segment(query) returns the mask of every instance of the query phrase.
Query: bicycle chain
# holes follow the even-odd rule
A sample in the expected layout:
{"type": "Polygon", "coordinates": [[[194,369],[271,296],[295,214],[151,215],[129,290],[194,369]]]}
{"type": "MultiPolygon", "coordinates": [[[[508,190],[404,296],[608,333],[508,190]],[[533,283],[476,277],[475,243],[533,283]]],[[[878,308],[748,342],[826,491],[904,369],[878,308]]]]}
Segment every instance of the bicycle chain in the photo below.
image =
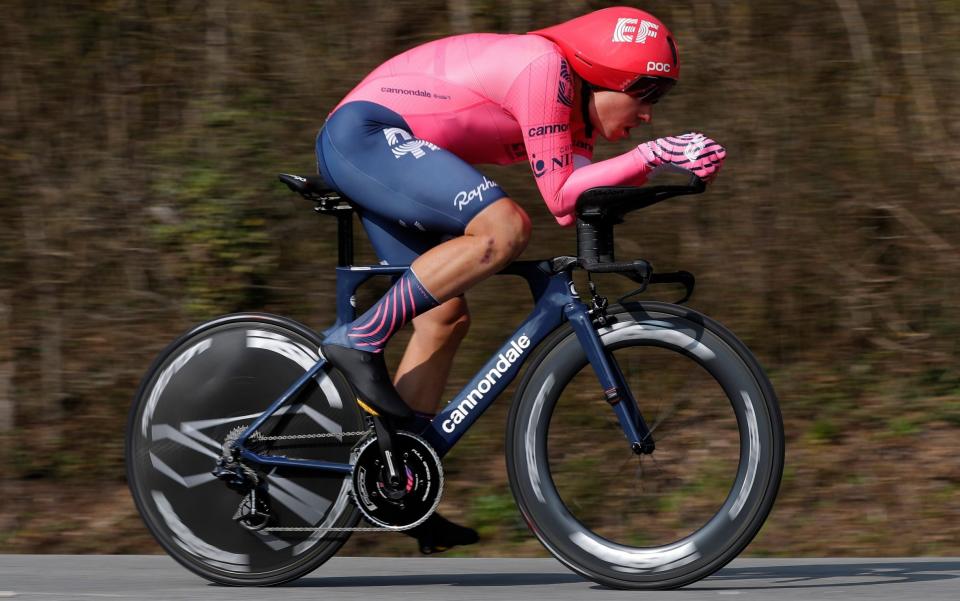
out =
{"type": "Polygon", "coordinates": [[[362,436],[368,434],[370,430],[359,431],[335,433],[297,434],[291,435],[279,435],[267,436],[263,435],[258,432],[254,432],[248,439],[255,441],[270,441],[295,440],[321,438],[337,438],[342,439],[343,437],[356,436],[362,436]]]}
{"type": "Polygon", "coordinates": [[[377,527],[327,528],[295,527],[272,527],[263,528],[262,531],[267,532],[401,532],[412,528],[415,526],[408,526],[406,527],[377,527]]]}
{"type": "MultiPolygon", "coordinates": [[[[262,532],[381,532],[388,531],[401,532],[412,527],[406,527],[330,527],[326,528],[304,527],[271,527],[263,528],[262,532]]],[[[323,433],[267,436],[255,431],[249,438],[253,442],[268,441],[299,440],[325,438],[340,438],[355,436],[363,436],[371,432],[369,430],[335,433],[323,433]]]]}

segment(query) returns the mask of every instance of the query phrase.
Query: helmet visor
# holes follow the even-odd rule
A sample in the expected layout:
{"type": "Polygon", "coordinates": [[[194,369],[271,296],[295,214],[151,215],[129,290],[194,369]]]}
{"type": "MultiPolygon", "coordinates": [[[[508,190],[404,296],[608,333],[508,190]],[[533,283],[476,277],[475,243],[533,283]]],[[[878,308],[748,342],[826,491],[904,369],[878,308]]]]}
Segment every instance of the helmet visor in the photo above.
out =
{"type": "Polygon", "coordinates": [[[664,95],[672,89],[678,80],[663,77],[645,76],[641,76],[633,83],[626,88],[624,92],[637,99],[650,104],[654,104],[660,100],[664,95]]]}

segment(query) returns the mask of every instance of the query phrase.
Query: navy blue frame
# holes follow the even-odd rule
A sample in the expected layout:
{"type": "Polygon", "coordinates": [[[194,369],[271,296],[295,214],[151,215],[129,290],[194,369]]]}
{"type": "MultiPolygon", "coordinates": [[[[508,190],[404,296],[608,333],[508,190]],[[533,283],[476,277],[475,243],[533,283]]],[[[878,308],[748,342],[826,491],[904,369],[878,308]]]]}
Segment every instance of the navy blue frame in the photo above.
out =
{"type": "MultiPolygon", "coordinates": [[[[590,316],[588,307],[580,300],[573,283],[570,271],[554,272],[549,261],[517,261],[499,273],[523,277],[528,284],[536,306],[496,353],[430,423],[429,427],[421,434],[442,458],[513,380],[539,344],[565,321],[570,323],[597,375],[606,397],[617,416],[628,442],[632,445],[640,444],[646,429],[636,404],[615,361],[604,349],[590,316]]],[[[353,466],[346,464],[257,454],[244,447],[247,438],[323,369],[327,362],[322,358],[290,387],[248,427],[238,440],[243,460],[267,466],[299,467],[349,475],[353,466]]],[[[399,276],[410,266],[349,266],[337,268],[337,320],[333,327],[355,319],[355,292],[362,284],[376,276],[399,276]]]]}

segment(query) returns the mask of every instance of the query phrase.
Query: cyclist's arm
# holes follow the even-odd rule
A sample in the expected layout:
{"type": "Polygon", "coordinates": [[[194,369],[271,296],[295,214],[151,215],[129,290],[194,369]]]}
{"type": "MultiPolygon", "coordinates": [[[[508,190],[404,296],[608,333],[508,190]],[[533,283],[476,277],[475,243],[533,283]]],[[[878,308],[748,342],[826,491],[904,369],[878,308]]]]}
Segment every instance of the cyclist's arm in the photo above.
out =
{"type": "Polygon", "coordinates": [[[565,209],[561,214],[554,213],[559,224],[565,227],[571,225],[575,222],[574,208],[581,193],[593,187],[622,185],[639,186],[645,184],[651,170],[640,154],[635,149],[621,155],[596,163],[592,163],[575,170],[565,182],[558,192],[559,198],[558,204],[565,209]]]}
{"type": "Polygon", "coordinates": [[[577,199],[582,192],[592,187],[604,185],[640,185],[645,182],[650,169],[640,152],[635,149],[620,156],[596,163],[589,163],[593,153],[591,140],[574,140],[570,128],[573,99],[572,74],[563,58],[557,53],[547,53],[532,61],[515,80],[507,95],[505,105],[521,126],[528,159],[539,189],[550,211],[562,226],[571,225],[575,219],[573,214],[577,199]]]}
{"type": "Polygon", "coordinates": [[[640,186],[647,182],[651,173],[662,168],[679,169],[694,174],[709,183],[714,179],[722,166],[726,155],[725,149],[717,142],[699,133],[690,133],[682,135],[666,137],[643,143],[634,149],[616,157],[597,163],[586,164],[571,172],[556,192],[555,204],[547,203],[560,225],[565,227],[575,223],[574,209],[578,198],[585,191],[596,186],[615,186],[619,185],[640,186]]]}
{"type": "MultiPolygon", "coordinates": [[[[658,169],[677,169],[691,173],[708,182],[714,179],[722,166],[726,155],[725,150],[719,143],[699,133],[692,133],[670,136],[642,143],[633,150],[616,157],[578,169],[567,179],[559,192],[563,206],[575,207],[576,200],[582,192],[592,187],[622,185],[639,186],[645,183],[652,172],[658,169]]],[[[570,225],[575,219],[573,214],[569,214],[556,216],[561,225],[570,225]]]]}

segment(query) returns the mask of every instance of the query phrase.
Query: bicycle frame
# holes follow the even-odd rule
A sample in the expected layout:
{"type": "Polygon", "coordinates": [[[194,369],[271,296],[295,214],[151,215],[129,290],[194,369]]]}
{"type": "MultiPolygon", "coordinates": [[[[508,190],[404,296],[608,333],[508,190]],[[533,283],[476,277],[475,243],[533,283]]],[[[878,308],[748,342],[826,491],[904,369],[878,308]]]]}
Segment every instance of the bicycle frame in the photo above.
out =
{"type": "MultiPolygon", "coordinates": [[[[513,380],[536,347],[553,331],[565,321],[570,323],[598,377],[606,398],[616,414],[627,439],[633,448],[647,440],[649,432],[614,360],[603,348],[587,308],[577,293],[569,270],[553,271],[550,261],[520,261],[512,264],[499,274],[522,276],[528,284],[536,306],[496,353],[430,423],[429,427],[421,433],[441,458],[446,454],[513,380]]],[[[324,368],[327,362],[322,358],[293,384],[247,428],[238,440],[243,460],[266,466],[298,467],[345,474],[352,472],[352,465],[258,454],[244,447],[246,440],[324,368]]],[[[362,284],[375,276],[400,276],[409,266],[339,266],[337,270],[337,320],[332,328],[355,319],[355,292],[362,284]]]]}

